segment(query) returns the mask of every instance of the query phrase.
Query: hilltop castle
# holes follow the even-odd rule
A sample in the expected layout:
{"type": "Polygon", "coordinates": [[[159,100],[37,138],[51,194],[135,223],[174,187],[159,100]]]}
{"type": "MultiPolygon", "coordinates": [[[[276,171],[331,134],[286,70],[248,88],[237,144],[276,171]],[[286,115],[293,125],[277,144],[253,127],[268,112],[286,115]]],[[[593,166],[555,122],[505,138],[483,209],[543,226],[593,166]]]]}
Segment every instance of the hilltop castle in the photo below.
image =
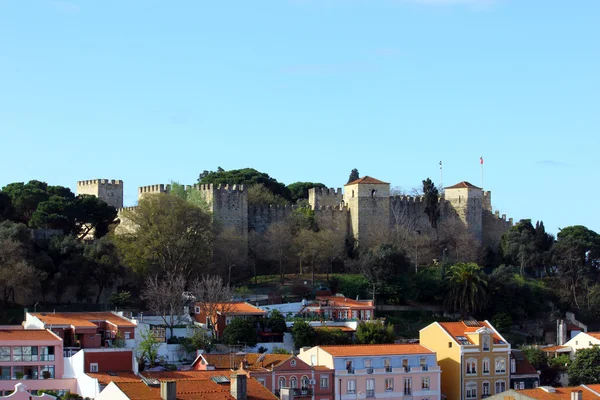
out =
{"type": "MultiPolygon", "coordinates": [[[[396,224],[409,224],[414,231],[435,234],[425,213],[424,197],[390,196],[390,184],[371,177],[366,176],[345,185],[344,190],[339,189],[313,188],[309,190],[309,205],[314,211],[317,224],[322,229],[330,229],[340,240],[353,239],[362,247],[370,247],[396,224]]],[[[492,213],[491,192],[489,192],[464,181],[446,188],[444,195],[440,200],[440,221],[450,221],[463,227],[484,246],[498,247],[501,237],[513,224],[512,219],[507,220],[505,215],[500,216],[498,212],[492,213]]],[[[251,229],[263,233],[271,224],[286,220],[297,206],[277,206],[271,205],[249,206],[247,188],[242,185],[224,185],[201,184],[192,186],[185,186],[185,190],[199,190],[216,220],[224,228],[234,229],[246,238],[251,229]]],[[[98,197],[121,212],[123,208],[123,182],[119,180],[96,179],[77,182],[77,194],[90,194],[98,197]]],[[[138,199],[154,194],[170,192],[170,185],[158,184],[138,188],[138,199]]]]}

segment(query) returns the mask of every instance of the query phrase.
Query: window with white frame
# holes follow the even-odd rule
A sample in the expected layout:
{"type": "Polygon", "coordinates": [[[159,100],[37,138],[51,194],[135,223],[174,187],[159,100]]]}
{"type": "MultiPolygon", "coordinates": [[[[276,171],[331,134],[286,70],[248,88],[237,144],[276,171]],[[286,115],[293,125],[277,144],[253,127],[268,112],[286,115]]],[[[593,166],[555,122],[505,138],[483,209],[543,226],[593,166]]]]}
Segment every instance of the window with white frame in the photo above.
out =
{"type": "Polygon", "coordinates": [[[503,381],[496,381],[495,386],[495,394],[498,394],[503,392],[506,391],[506,383],[503,381]]]}
{"type": "Polygon", "coordinates": [[[404,378],[404,394],[406,395],[410,395],[412,392],[412,378],[404,378]]]}
{"type": "Polygon", "coordinates": [[[392,370],[391,363],[391,359],[387,358],[384,359],[384,364],[385,372],[391,372],[392,370]]]}
{"type": "Polygon", "coordinates": [[[394,387],[394,382],[393,378],[386,378],[385,381],[385,390],[388,391],[393,391],[394,387]]]}
{"type": "Polygon", "coordinates": [[[347,393],[352,394],[356,392],[356,381],[353,379],[347,381],[347,393]]]}
{"type": "Polygon", "coordinates": [[[484,381],[482,385],[482,395],[485,396],[490,396],[490,384],[488,381],[484,381]]]}
{"type": "Polygon", "coordinates": [[[520,390],[526,389],[525,388],[525,382],[523,381],[521,381],[519,385],[520,390]]]}
{"type": "Polygon", "coordinates": [[[198,314],[200,313],[200,307],[196,306],[195,309],[195,313],[198,314]]]}
{"type": "Polygon", "coordinates": [[[261,378],[257,378],[257,381],[263,386],[265,386],[265,379],[261,378]]]}
{"type": "Polygon", "coordinates": [[[424,389],[428,390],[430,387],[430,378],[428,377],[422,377],[422,386],[421,384],[422,389],[424,389]]]}
{"type": "Polygon", "coordinates": [[[469,375],[476,375],[477,373],[477,360],[473,358],[469,359],[468,359],[466,363],[466,374],[469,375]]]}
{"type": "Polygon", "coordinates": [[[346,369],[348,373],[354,373],[354,366],[352,361],[350,360],[346,360],[346,369]]]}
{"type": "Polygon", "coordinates": [[[98,372],[98,363],[90,363],[90,372],[98,372]]]}
{"type": "Polygon", "coordinates": [[[484,335],[483,338],[483,351],[489,351],[490,349],[490,336],[488,335],[484,335]]]}
{"type": "Polygon", "coordinates": [[[477,384],[474,382],[470,382],[466,384],[466,396],[464,396],[468,399],[473,399],[477,398],[477,384]]]}
{"type": "Polygon", "coordinates": [[[301,377],[301,388],[305,389],[308,388],[309,384],[309,378],[305,375],[301,377]]]}
{"type": "Polygon", "coordinates": [[[284,387],[285,387],[286,383],[286,381],[285,377],[279,377],[278,382],[278,388],[280,389],[284,387]]]}
{"type": "Polygon", "coordinates": [[[482,362],[482,373],[485,374],[489,374],[490,372],[490,361],[488,358],[484,358],[482,362]]]}
{"type": "Polygon", "coordinates": [[[366,380],[366,397],[375,397],[375,380],[371,378],[366,380]]]}
{"type": "Polygon", "coordinates": [[[290,361],[290,365],[291,367],[295,367],[296,365],[296,360],[294,359],[290,361]]]}
{"type": "Polygon", "coordinates": [[[516,359],[512,358],[511,361],[511,373],[516,373],[516,359]]]}
{"type": "Polygon", "coordinates": [[[496,358],[495,363],[496,367],[495,369],[496,373],[505,373],[506,371],[506,359],[504,358],[496,358]]]}
{"type": "Polygon", "coordinates": [[[124,339],[128,340],[129,339],[131,338],[131,333],[126,331],[125,333],[124,331],[124,339]]]}
{"type": "Polygon", "coordinates": [[[290,379],[290,387],[292,388],[296,388],[297,386],[297,378],[294,376],[293,375],[290,379]]]}
{"type": "Polygon", "coordinates": [[[329,384],[329,377],[327,376],[321,376],[320,381],[320,387],[323,388],[328,388],[329,384]]]}

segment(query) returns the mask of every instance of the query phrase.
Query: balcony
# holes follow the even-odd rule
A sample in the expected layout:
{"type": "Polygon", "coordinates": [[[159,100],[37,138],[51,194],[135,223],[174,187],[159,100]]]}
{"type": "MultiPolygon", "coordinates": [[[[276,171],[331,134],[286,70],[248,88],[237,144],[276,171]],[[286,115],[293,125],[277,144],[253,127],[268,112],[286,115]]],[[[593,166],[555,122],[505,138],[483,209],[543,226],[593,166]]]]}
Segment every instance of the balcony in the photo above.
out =
{"type": "Polygon", "coordinates": [[[421,371],[428,371],[429,369],[428,365],[421,365],[421,371]]]}
{"type": "Polygon", "coordinates": [[[411,395],[412,393],[412,389],[410,388],[404,388],[404,395],[411,395]]]}
{"type": "Polygon", "coordinates": [[[367,367],[366,369],[366,373],[369,374],[373,374],[373,368],[371,367],[367,367]]]}
{"type": "Polygon", "coordinates": [[[366,397],[369,398],[375,397],[375,390],[366,390],[366,397]]]}
{"type": "Polygon", "coordinates": [[[385,372],[392,372],[392,370],[393,370],[391,366],[386,366],[385,368],[385,372]]]}
{"type": "Polygon", "coordinates": [[[301,397],[308,396],[312,396],[313,392],[313,389],[311,388],[293,388],[292,390],[294,397],[301,397]]]}
{"type": "Polygon", "coordinates": [[[350,368],[346,368],[348,374],[355,374],[355,371],[353,367],[348,367],[350,368]]]}
{"type": "Polygon", "coordinates": [[[77,352],[81,350],[81,347],[64,347],[63,350],[63,356],[66,357],[70,357],[77,353],[77,352]]]}
{"type": "Polygon", "coordinates": [[[410,366],[403,366],[404,373],[405,372],[410,372],[411,368],[410,366]]]}

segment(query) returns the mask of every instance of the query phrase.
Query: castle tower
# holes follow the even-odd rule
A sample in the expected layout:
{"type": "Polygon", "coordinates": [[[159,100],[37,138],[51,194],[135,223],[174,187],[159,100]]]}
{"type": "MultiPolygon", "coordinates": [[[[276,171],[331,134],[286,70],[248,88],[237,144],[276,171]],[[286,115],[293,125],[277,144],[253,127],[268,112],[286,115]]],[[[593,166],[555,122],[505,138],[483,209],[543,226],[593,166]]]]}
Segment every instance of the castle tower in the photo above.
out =
{"type": "Polygon", "coordinates": [[[248,234],[248,195],[247,188],[243,185],[200,184],[194,186],[192,190],[199,190],[207,203],[213,215],[213,219],[221,229],[232,229],[243,236],[247,242],[248,234]]]}
{"type": "Polygon", "coordinates": [[[445,199],[456,212],[459,220],[463,222],[468,232],[475,236],[476,240],[482,241],[482,214],[484,207],[484,201],[485,199],[485,208],[491,208],[491,193],[486,194],[484,199],[484,193],[482,189],[465,181],[459,183],[445,188],[445,199]],[[490,201],[489,205],[486,203],[490,201]]]}
{"type": "Polygon", "coordinates": [[[321,206],[327,207],[328,206],[335,207],[340,205],[343,199],[342,191],[340,187],[336,190],[333,188],[310,188],[308,191],[309,198],[308,201],[313,210],[317,209],[321,206]]]}
{"type": "Polygon", "coordinates": [[[83,194],[95,196],[107,203],[109,205],[118,209],[123,207],[123,183],[121,180],[99,179],[92,180],[77,181],[77,195],[83,194]]]}
{"type": "Polygon", "coordinates": [[[156,185],[152,185],[142,186],[138,188],[138,201],[141,200],[146,196],[154,194],[167,193],[170,191],[170,186],[168,183],[167,185],[163,184],[154,184],[156,185]]]}
{"type": "Polygon", "coordinates": [[[373,245],[382,241],[389,231],[390,221],[390,184],[368,176],[366,176],[355,181],[346,184],[343,197],[344,202],[348,207],[350,211],[350,223],[352,235],[360,247],[364,249],[368,249],[373,245]]]}

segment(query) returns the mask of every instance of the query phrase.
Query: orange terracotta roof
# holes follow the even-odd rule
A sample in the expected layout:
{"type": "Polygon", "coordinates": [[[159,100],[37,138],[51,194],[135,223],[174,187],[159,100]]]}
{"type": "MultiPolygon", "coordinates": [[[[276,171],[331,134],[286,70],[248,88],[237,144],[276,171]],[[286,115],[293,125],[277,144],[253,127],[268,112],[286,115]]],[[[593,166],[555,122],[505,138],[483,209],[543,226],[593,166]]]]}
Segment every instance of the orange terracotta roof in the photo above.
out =
{"type": "Polygon", "coordinates": [[[316,326],[313,328],[317,329],[336,330],[340,330],[343,332],[355,332],[356,330],[352,328],[345,326],[316,326]]]}
{"type": "MultiPolygon", "coordinates": [[[[253,370],[269,368],[275,367],[279,365],[294,356],[291,355],[283,354],[264,354],[264,358],[259,362],[258,360],[263,354],[257,353],[248,353],[244,355],[235,355],[231,356],[228,354],[204,354],[202,355],[206,361],[216,369],[224,370],[233,368],[237,369],[242,361],[246,360],[248,366],[244,368],[251,371],[253,370]]],[[[197,359],[194,363],[198,361],[197,359]]]]}
{"type": "Polygon", "coordinates": [[[87,373],[87,375],[98,380],[101,385],[106,385],[112,382],[137,382],[142,381],[140,377],[132,372],[111,372],[111,375],[107,372],[101,372],[97,373],[87,373]]]}
{"type": "Polygon", "coordinates": [[[25,330],[0,330],[0,341],[46,341],[52,340],[53,341],[61,341],[61,339],[49,331],[45,329],[39,330],[37,329],[25,330]]]}
{"type": "MultiPolygon", "coordinates": [[[[217,384],[209,378],[200,380],[176,380],[176,386],[177,400],[233,400],[234,398],[230,393],[230,384],[217,384]]],[[[160,387],[150,387],[142,382],[115,382],[119,389],[131,400],[157,400],[161,399],[160,392],[160,387]]],[[[247,380],[247,400],[273,400],[277,398],[255,379],[251,378],[247,380]]]]}
{"type": "Polygon", "coordinates": [[[566,349],[569,346],[550,346],[548,347],[542,348],[541,350],[545,352],[555,352],[566,349]]]}
{"type": "Polygon", "coordinates": [[[515,374],[520,375],[533,374],[537,374],[537,371],[530,363],[521,350],[512,349],[511,352],[516,362],[515,361],[516,370],[515,374]]]}
{"type": "Polygon", "coordinates": [[[46,325],[64,325],[84,328],[89,327],[97,327],[97,325],[92,322],[107,322],[118,327],[136,327],[136,325],[125,318],[110,312],[63,312],[59,313],[30,313],[30,315],[34,316],[41,320],[46,325]]]}
{"type": "Polygon", "coordinates": [[[320,346],[321,349],[333,356],[365,356],[388,355],[420,354],[434,354],[432,351],[421,345],[417,344],[386,344],[384,345],[351,345],[329,346],[320,346]]]}
{"type": "Polygon", "coordinates": [[[600,332],[586,332],[587,334],[596,339],[599,339],[600,341],[600,332]]]}
{"type": "Polygon", "coordinates": [[[227,314],[240,314],[263,315],[267,313],[267,312],[246,302],[233,302],[229,303],[222,303],[218,305],[218,311],[222,313],[225,308],[227,314]]]}
{"type": "Polygon", "coordinates": [[[541,388],[518,390],[517,393],[524,395],[533,399],[542,400],[571,400],[571,392],[581,390],[583,395],[583,400],[596,400],[600,397],[590,391],[581,386],[577,387],[570,387],[554,388],[554,393],[550,393],[541,388]]]}
{"type": "Polygon", "coordinates": [[[357,184],[389,184],[388,182],[384,182],[377,179],[369,176],[366,176],[346,184],[345,186],[357,184]]]}
{"type": "MultiPolygon", "coordinates": [[[[468,326],[463,320],[458,322],[439,322],[439,325],[451,335],[454,339],[458,341],[457,337],[462,336],[466,337],[472,345],[473,341],[469,338],[468,334],[473,333],[482,328],[482,327],[486,327],[495,331],[495,330],[490,324],[485,321],[476,321],[480,324],[477,326],[468,326]]],[[[493,337],[494,343],[499,344],[503,340],[498,334],[494,333],[493,337]]]]}
{"type": "Polygon", "coordinates": [[[325,366],[320,365],[316,365],[312,367],[315,369],[313,370],[322,371],[329,371],[333,372],[334,370],[325,366]]]}
{"type": "Polygon", "coordinates": [[[318,302],[328,302],[330,306],[338,307],[353,308],[368,308],[373,309],[375,308],[373,304],[372,300],[367,300],[361,301],[339,296],[317,296],[316,301],[312,302],[307,305],[309,307],[313,307],[318,306],[318,302]]]}
{"type": "Polygon", "coordinates": [[[473,189],[477,189],[481,190],[481,188],[474,185],[466,181],[462,181],[452,186],[447,187],[444,189],[457,189],[462,188],[473,189]]]}
{"type": "Polygon", "coordinates": [[[598,393],[600,393],[600,384],[588,384],[587,387],[594,391],[598,393]]]}

